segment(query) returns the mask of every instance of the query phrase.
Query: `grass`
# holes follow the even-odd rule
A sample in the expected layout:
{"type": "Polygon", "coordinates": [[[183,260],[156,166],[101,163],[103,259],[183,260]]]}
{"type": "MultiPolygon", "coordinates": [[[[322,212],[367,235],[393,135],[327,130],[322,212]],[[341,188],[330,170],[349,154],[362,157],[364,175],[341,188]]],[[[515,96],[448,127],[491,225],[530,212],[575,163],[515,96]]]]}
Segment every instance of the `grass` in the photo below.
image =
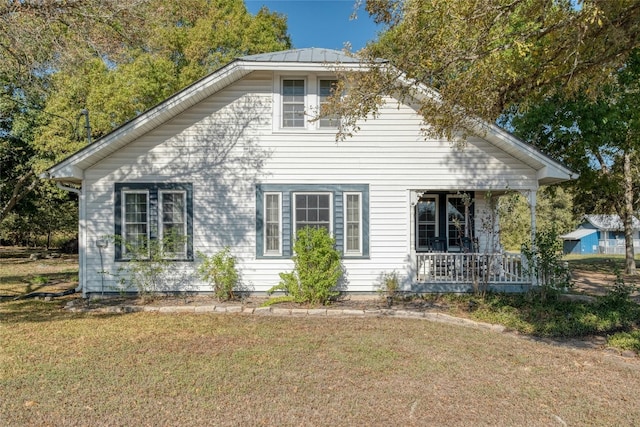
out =
{"type": "Polygon", "coordinates": [[[39,291],[48,292],[55,292],[77,286],[78,278],[78,255],[65,255],[58,258],[46,258],[35,260],[30,260],[28,255],[32,252],[21,248],[1,247],[0,252],[0,300],[39,291]]]}
{"type": "Polygon", "coordinates": [[[595,351],[579,351],[523,340],[508,335],[419,320],[364,318],[288,318],[207,314],[163,315],[158,313],[108,314],[69,313],[60,308],[64,301],[47,302],[30,300],[0,303],[0,343],[0,419],[4,425],[451,425],[620,425],[631,425],[640,418],[640,409],[635,403],[640,363],[595,351]]]}
{"type": "MultiPolygon", "coordinates": [[[[52,300],[16,300],[12,297],[0,302],[0,425],[354,425],[586,425],[634,425],[640,417],[640,408],[634,401],[640,369],[640,359],[627,359],[602,351],[575,350],[517,338],[511,335],[413,319],[375,318],[286,318],[236,315],[135,313],[129,314],[70,313],[62,308],[69,297],[52,300]]],[[[601,297],[598,304],[555,302],[542,305],[526,296],[492,295],[476,304],[475,310],[457,313],[505,325],[515,330],[541,336],[574,336],[611,332],[610,342],[618,347],[640,352],[638,329],[631,328],[639,306],[601,297]]],[[[75,286],[77,261],[61,259],[31,261],[15,256],[10,261],[0,256],[0,294],[16,295],[33,290],[75,286]]],[[[455,307],[468,307],[468,298],[449,299],[455,307]]]]}

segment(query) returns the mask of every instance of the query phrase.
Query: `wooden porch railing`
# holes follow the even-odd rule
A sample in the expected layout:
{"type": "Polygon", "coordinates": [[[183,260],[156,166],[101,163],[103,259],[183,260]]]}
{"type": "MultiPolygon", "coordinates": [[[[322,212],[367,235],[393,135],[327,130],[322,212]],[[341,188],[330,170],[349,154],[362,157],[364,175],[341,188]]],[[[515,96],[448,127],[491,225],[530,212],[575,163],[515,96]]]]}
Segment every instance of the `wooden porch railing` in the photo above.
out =
{"type": "Polygon", "coordinates": [[[424,283],[456,283],[465,284],[476,283],[499,284],[531,284],[531,279],[523,264],[523,256],[519,254],[499,253],[492,254],[480,253],[422,253],[417,255],[417,281],[424,283]]]}

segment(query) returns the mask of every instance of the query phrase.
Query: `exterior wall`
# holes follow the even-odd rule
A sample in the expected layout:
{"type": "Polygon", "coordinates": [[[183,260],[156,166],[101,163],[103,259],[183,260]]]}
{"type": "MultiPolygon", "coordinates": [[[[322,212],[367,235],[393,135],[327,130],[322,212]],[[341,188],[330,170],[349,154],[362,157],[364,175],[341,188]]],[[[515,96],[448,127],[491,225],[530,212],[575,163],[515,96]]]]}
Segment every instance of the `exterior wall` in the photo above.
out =
{"type": "MultiPolygon", "coordinates": [[[[117,272],[127,263],[115,263],[113,243],[102,250],[102,264],[96,240],[114,234],[114,184],[125,182],[168,182],[193,184],[193,207],[194,251],[211,255],[227,245],[238,259],[243,285],[261,293],[279,282],[279,272],[289,271],[293,265],[290,259],[268,259],[256,257],[256,184],[367,184],[369,188],[369,256],[363,259],[344,259],[347,290],[354,292],[371,292],[378,276],[383,272],[395,270],[405,274],[405,286],[409,285],[413,277],[411,200],[413,191],[476,191],[476,219],[482,206],[483,191],[505,189],[528,190],[537,188],[536,171],[479,138],[471,138],[463,149],[454,148],[450,142],[425,139],[420,130],[423,124],[411,107],[391,100],[377,119],[363,122],[359,133],[345,142],[336,142],[333,131],[274,132],[272,118],[274,75],[270,72],[254,73],[207,99],[85,171],[86,257],[86,291],[91,293],[118,290],[117,272]]],[[[198,262],[175,262],[174,273],[190,279],[198,262]]],[[[208,287],[194,279],[188,281],[188,290],[207,291],[208,287]]]]}

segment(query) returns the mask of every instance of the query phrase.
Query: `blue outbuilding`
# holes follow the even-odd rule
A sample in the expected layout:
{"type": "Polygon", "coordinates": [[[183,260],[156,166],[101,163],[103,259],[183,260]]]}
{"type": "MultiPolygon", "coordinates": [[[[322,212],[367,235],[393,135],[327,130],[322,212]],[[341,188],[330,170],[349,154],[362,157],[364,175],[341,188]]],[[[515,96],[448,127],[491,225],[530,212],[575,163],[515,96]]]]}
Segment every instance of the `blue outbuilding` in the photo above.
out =
{"type": "MultiPolygon", "coordinates": [[[[563,254],[595,254],[599,253],[608,254],[624,254],[625,249],[624,228],[622,221],[618,215],[585,215],[583,223],[575,230],[559,237],[563,240],[563,254]]],[[[633,229],[634,247],[637,249],[640,245],[640,221],[634,217],[633,220],[633,229]]]]}

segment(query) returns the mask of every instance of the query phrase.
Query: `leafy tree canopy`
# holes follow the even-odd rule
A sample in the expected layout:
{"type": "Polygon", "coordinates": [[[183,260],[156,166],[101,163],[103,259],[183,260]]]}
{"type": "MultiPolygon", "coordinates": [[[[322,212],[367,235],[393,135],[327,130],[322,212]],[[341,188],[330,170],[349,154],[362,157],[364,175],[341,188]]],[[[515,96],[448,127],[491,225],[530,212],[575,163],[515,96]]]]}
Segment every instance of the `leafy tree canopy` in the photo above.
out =
{"type": "Polygon", "coordinates": [[[598,94],[601,87],[624,62],[627,56],[640,41],[640,1],[636,0],[450,0],[368,0],[365,7],[376,21],[388,25],[378,41],[367,46],[360,54],[366,61],[385,58],[402,73],[384,65],[373,67],[369,72],[345,78],[350,95],[334,103],[333,109],[346,119],[338,137],[344,137],[357,130],[354,118],[375,114],[384,94],[394,93],[409,94],[418,87],[429,87],[438,90],[421,99],[420,110],[428,126],[425,130],[429,135],[453,137],[457,132],[466,132],[475,125],[477,118],[493,123],[509,106],[533,103],[553,94],[565,96],[582,91],[592,97],[598,94]],[[409,88],[404,90],[398,87],[398,78],[409,82],[409,88]]]}
{"type": "Polygon", "coordinates": [[[37,175],[47,167],[78,149],[85,143],[84,130],[79,114],[84,108],[90,112],[93,139],[102,136],[194,81],[241,55],[286,49],[291,45],[284,16],[263,8],[255,15],[249,14],[242,0],[72,0],[62,2],[55,0],[7,1],[0,6],[0,106],[3,118],[0,124],[0,222],[37,184],[37,175]]]}

